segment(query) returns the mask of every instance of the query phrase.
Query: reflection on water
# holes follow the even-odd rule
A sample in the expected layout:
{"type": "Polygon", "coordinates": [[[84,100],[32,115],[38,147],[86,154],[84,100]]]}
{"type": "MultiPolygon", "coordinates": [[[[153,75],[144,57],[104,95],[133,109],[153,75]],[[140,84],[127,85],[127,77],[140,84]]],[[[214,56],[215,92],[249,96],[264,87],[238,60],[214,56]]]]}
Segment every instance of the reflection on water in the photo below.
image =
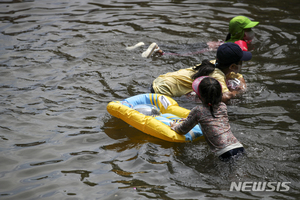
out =
{"type": "MultiPolygon", "coordinates": [[[[216,199],[297,199],[299,192],[299,123],[300,99],[299,90],[300,79],[299,26],[298,1],[253,1],[249,4],[243,1],[198,1],[194,0],[180,1],[113,1],[109,0],[59,1],[8,0],[0,2],[0,110],[1,114],[0,121],[0,197],[4,199],[68,199],[199,199],[210,197],[216,199]],[[154,78],[164,73],[192,66],[204,59],[214,59],[215,51],[208,51],[200,54],[183,56],[169,55],[147,59],[141,57],[141,53],[153,42],[161,45],[186,47],[190,44],[224,40],[227,33],[229,20],[236,15],[244,15],[261,23],[255,28],[256,38],[250,47],[254,59],[244,64],[242,72],[250,89],[239,99],[233,100],[228,109],[233,133],[246,146],[247,156],[232,164],[222,163],[210,152],[204,139],[188,144],[169,143],[147,135],[135,129],[124,122],[109,115],[105,109],[109,101],[126,99],[131,96],[149,92],[149,87],[154,78]],[[290,182],[290,190],[286,192],[229,192],[231,182],[248,182],[290,182]],[[147,45],[129,51],[125,48],[141,41],[147,45]]],[[[179,105],[190,109],[197,104],[182,98],[175,98],[179,105]]]]}

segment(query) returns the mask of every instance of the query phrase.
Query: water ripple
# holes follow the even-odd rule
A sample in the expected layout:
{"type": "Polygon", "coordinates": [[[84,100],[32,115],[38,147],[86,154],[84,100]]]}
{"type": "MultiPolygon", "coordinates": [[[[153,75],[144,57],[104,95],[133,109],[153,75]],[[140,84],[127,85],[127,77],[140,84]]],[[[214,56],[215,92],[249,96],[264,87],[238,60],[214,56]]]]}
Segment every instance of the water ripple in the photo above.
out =
{"type": "MultiPolygon", "coordinates": [[[[299,115],[300,108],[299,49],[300,18],[296,0],[264,2],[260,1],[246,2],[180,0],[144,1],[103,0],[61,1],[8,0],[0,2],[0,133],[0,178],[0,199],[64,199],[69,198],[88,199],[196,199],[209,197],[215,199],[297,199],[299,191],[299,115]],[[193,143],[180,144],[166,142],[143,133],[107,113],[106,108],[108,102],[121,100],[137,94],[148,93],[151,82],[161,74],[196,65],[204,59],[215,59],[215,51],[209,51],[199,54],[155,56],[149,59],[142,58],[141,53],[154,41],[162,48],[177,46],[173,51],[186,51],[189,44],[211,41],[224,40],[227,33],[229,20],[236,15],[244,15],[260,23],[255,29],[256,37],[249,47],[254,59],[243,64],[242,72],[249,89],[241,98],[233,100],[228,109],[232,131],[246,148],[247,156],[235,163],[222,163],[211,153],[204,139],[193,143]],[[256,181],[291,182],[289,192],[229,192],[230,185],[232,181],[239,182],[256,181]],[[125,48],[142,41],[145,45],[131,51],[125,48]]],[[[180,105],[189,109],[197,105],[185,98],[174,98],[180,105]]]]}

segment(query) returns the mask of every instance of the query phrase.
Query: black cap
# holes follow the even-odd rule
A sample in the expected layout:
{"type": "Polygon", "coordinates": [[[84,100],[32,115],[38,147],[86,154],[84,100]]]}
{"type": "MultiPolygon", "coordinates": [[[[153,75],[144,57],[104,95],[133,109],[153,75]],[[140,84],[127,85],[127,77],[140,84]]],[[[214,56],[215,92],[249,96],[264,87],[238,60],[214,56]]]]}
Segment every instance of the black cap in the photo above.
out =
{"type": "Polygon", "coordinates": [[[242,50],[239,45],[238,45],[234,43],[228,42],[226,43],[225,43],[220,46],[219,47],[217,51],[217,62],[220,64],[224,64],[224,65],[236,63],[240,61],[247,61],[251,60],[252,56],[251,52],[246,51],[242,51],[242,50]]]}

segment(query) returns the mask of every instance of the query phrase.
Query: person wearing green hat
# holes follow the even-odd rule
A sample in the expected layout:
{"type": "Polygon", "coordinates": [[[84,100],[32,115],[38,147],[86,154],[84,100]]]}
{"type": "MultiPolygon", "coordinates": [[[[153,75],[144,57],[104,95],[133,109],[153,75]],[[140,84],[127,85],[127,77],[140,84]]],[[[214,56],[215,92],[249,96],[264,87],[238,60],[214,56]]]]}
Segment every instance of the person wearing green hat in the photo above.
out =
{"type": "Polygon", "coordinates": [[[239,40],[244,40],[248,45],[252,41],[254,37],[254,33],[252,29],[254,27],[258,25],[259,23],[260,22],[252,21],[248,18],[244,16],[237,16],[232,19],[231,20],[229,24],[229,32],[225,40],[225,42],[231,42],[233,43],[239,40]]]}
{"type": "MultiPolygon", "coordinates": [[[[179,45],[175,46],[163,45],[158,46],[154,41],[142,54],[142,57],[148,58],[153,55],[157,55],[162,56],[162,55],[177,56],[189,56],[203,53],[209,51],[216,51],[221,44],[228,42],[234,43],[238,41],[241,43],[245,43],[244,45],[246,49],[248,49],[247,44],[251,43],[254,37],[254,33],[251,29],[260,23],[258,22],[252,21],[248,18],[244,16],[237,16],[230,20],[229,27],[229,32],[226,37],[225,42],[220,40],[221,41],[213,41],[201,43],[179,45]],[[159,47],[163,47],[163,49],[171,49],[169,50],[163,50],[159,47]],[[182,53],[180,49],[184,50],[182,53]]],[[[138,42],[135,46],[128,47],[125,49],[131,50],[141,46],[146,45],[142,42],[138,42]]]]}

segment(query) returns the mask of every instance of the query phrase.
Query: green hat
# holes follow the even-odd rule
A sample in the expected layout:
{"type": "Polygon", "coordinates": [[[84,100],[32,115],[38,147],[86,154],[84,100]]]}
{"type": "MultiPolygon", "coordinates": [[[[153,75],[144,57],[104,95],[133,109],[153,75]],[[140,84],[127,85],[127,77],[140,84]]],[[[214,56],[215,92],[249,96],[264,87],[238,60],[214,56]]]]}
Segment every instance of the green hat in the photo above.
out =
{"type": "Polygon", "coordinates": [[[244,29],[251,28],[259,24],[259,22],[256,22],[252,21],[248,18],[244,16],[238,16],[231,19],[231,20],[229,24],[229,32],[231,35],[231,39],[238,40],[242,39],[244,35],[244,29]]]}

